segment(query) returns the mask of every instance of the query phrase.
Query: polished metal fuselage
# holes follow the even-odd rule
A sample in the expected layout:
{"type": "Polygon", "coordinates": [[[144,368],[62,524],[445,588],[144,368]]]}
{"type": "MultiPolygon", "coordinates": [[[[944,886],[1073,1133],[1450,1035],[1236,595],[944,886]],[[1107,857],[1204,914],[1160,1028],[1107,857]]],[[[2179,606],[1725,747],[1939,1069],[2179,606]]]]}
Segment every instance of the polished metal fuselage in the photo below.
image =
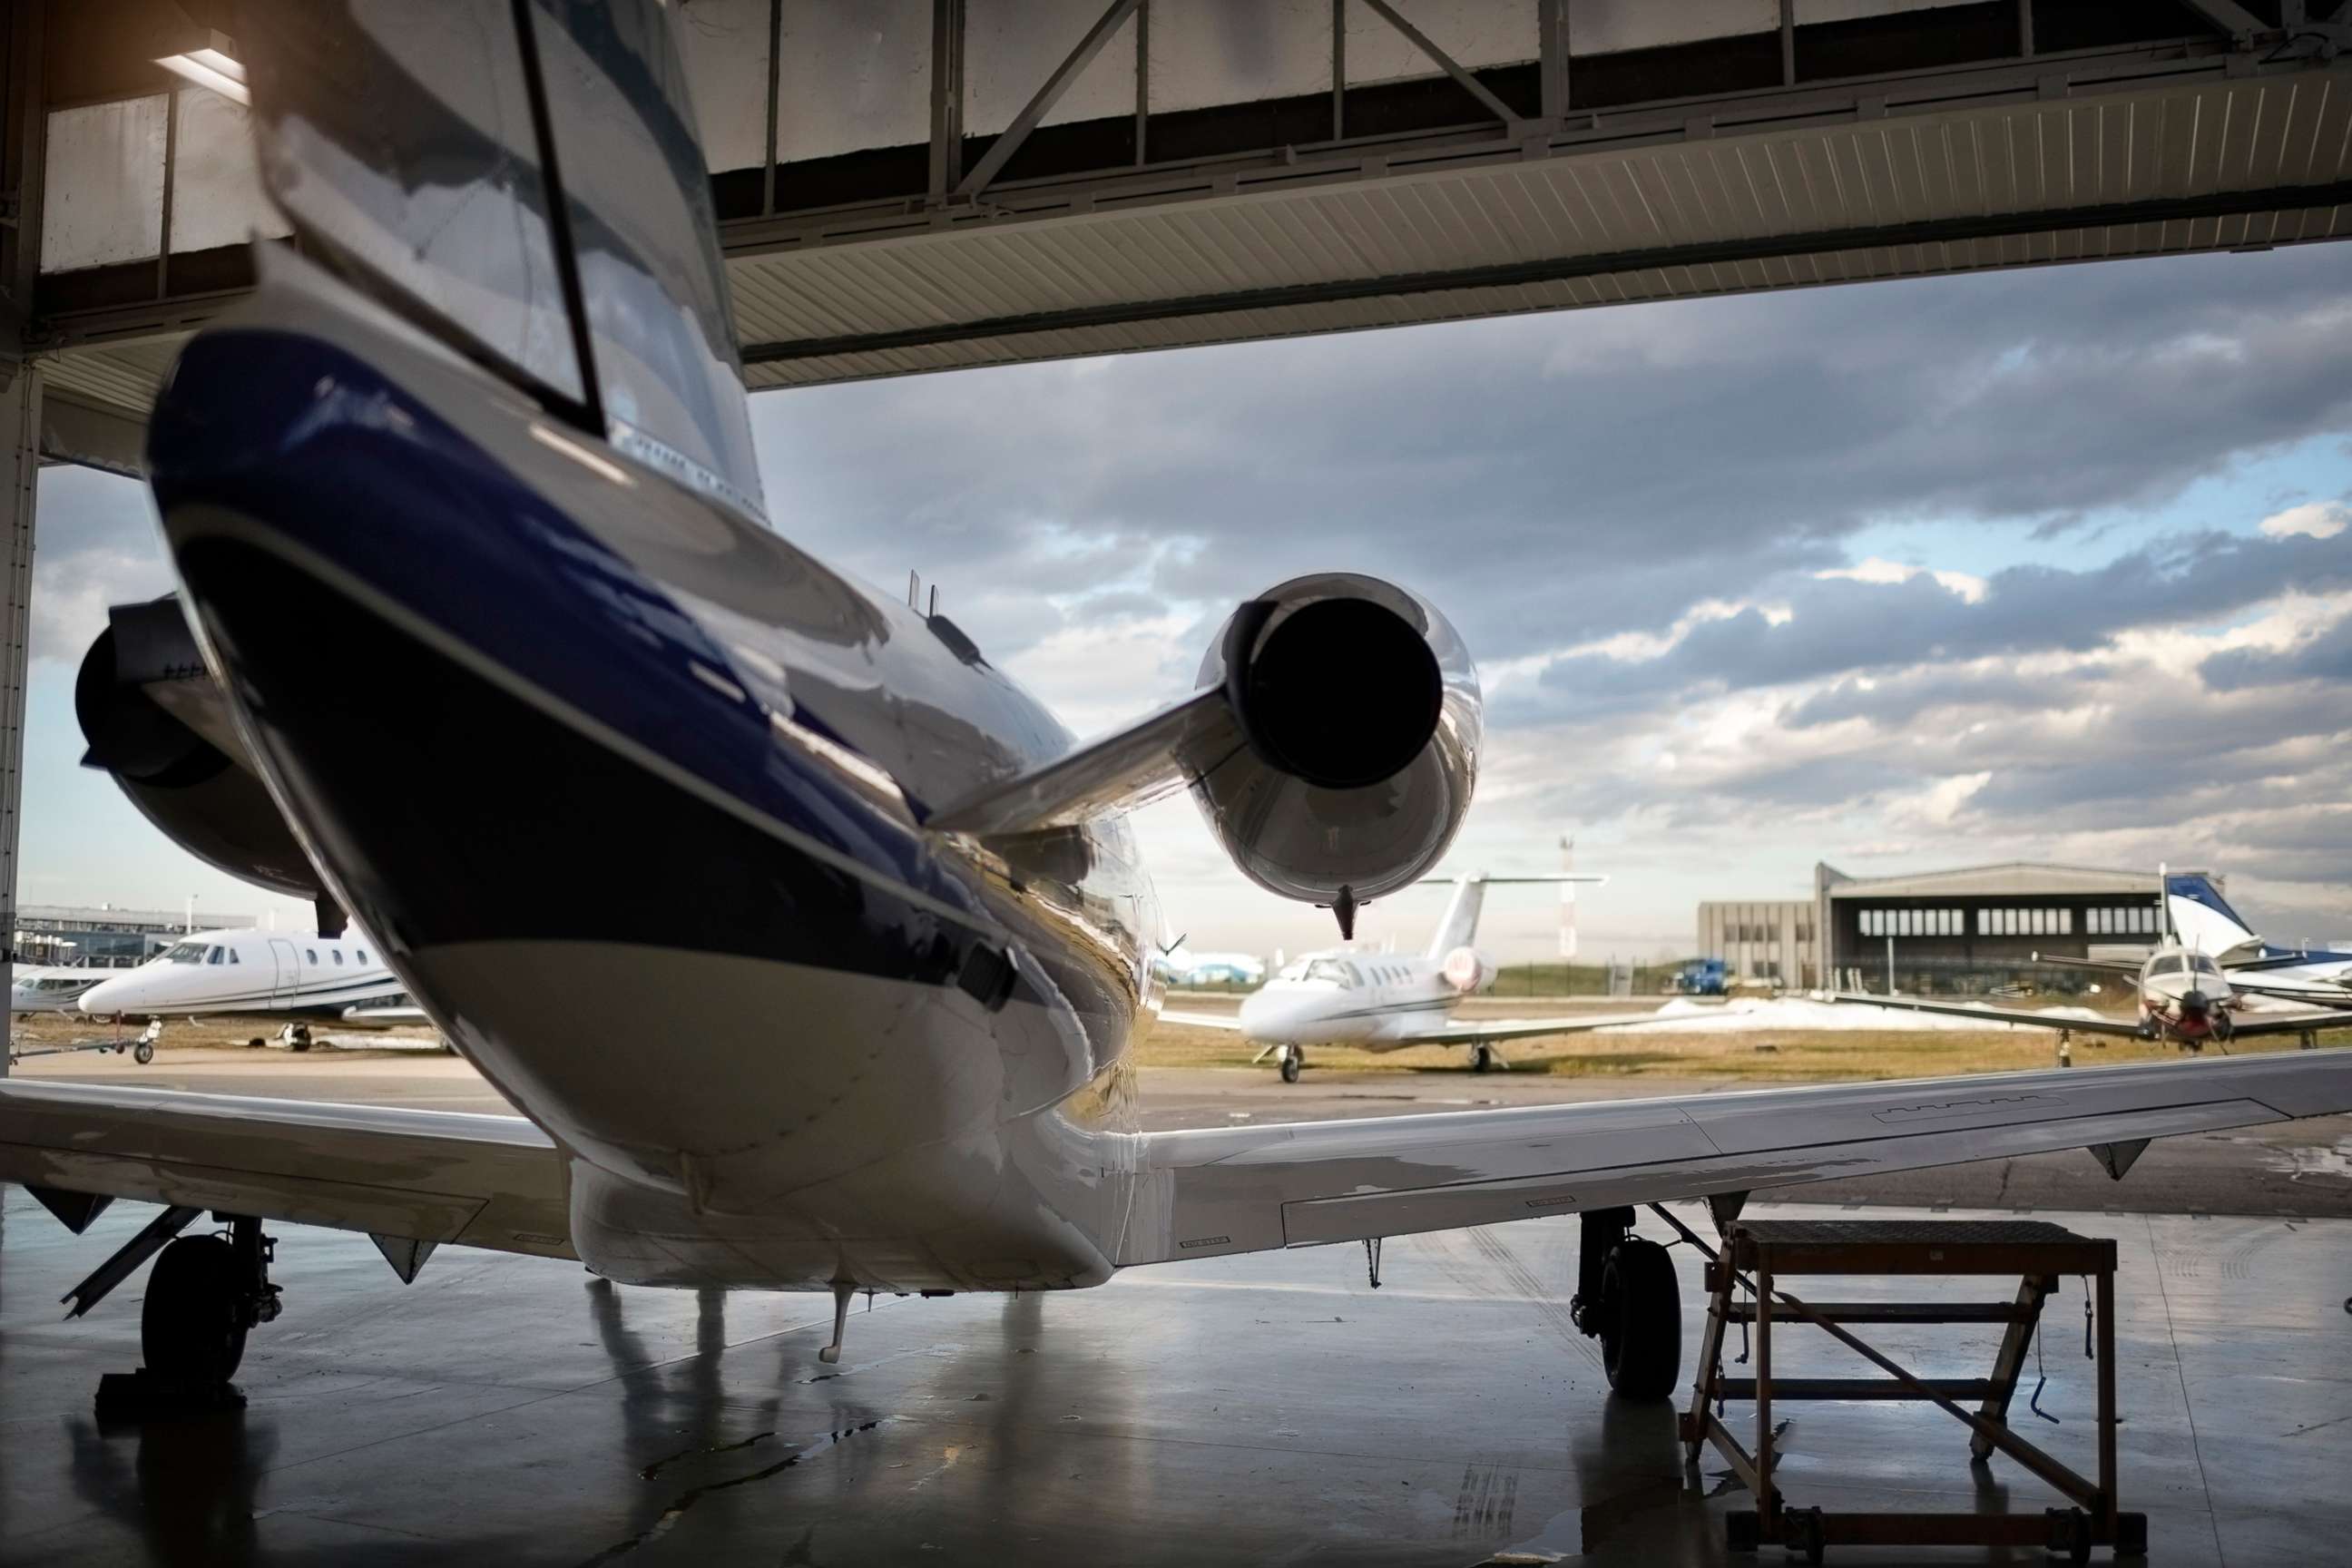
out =
{"type": "Polygon", "coordinates": [[[159,507],[208,659],[233,696],[240,732],[313,859],[436,1023],[564,1152],[573,1248],[599,1273],[637,1283],[889,1288],[1068,1288],[1107,1279],[1129,1217],[1137,1146],[1129,1042],[1157,1004],[1145,943],[1160,918],[1123,818],[986,841],[924,830],[929,810],[1067,750],[1070,735],[958,628],[830,571],[755,520],[621,461],[471,365],[309,269],[279,264],[244,313],[196,342],[159,408],[154,468],[159,507]],[[336,628],[332,681],[299,670],[279,617],[336,628]],[[364,729],[411,731],[425,761],[352,756],[364,729]]]}

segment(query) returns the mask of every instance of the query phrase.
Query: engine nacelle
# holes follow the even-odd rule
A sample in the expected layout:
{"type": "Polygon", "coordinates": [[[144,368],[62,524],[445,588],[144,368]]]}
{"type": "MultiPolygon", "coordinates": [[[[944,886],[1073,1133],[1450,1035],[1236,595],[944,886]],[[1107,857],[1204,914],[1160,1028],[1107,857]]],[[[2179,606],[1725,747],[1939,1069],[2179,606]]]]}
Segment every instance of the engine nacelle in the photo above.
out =
{"type": "Polygon", "coordinates": [[[1260,886],[1290,899],[1346,908],[1412,884],[1437,863],[1457,830],[1473,795],[1483,705],[1475,669],[1459,636],[1435,607],[1416,595],[1377,579],[1349,573],[1295,578],[1241,605],[1221,629],[1202,665],[1202,686],[1222,685],[1244,743],[1195,775],[1195,802],[1239,868],[1260,886]]]}
{"type": "Polygon", "coordinates": [[[1465,945],[1453,950],[1446,954],[1442,965],[1442,973],[1447,984],[1458,993],[1467,994],[1486,990],[1494,984],[1497,974],[1496,967],[1483,954],[1474,948],[1465,945]]]}
{"type": "Polygon", "coordinates": [[[109,627],[95,640],[79,667],[75,692],[77,716],[89,745],[83,763],[108,772],[138,809],[160,830],[197,858],[231,875],[285,894],[315,900],[321,897],[321,882],[243,751],[227,720],[226,700],[206,672],[174,595],[110,609],[109,627]]]}

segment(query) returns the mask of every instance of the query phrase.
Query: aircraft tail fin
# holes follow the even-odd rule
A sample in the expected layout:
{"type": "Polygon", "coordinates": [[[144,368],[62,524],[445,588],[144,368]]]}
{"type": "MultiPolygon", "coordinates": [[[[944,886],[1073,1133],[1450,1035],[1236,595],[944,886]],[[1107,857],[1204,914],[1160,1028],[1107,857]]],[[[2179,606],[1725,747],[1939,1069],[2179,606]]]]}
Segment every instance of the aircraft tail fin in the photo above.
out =
{"type": "Polygon", "coordinates": [[[265,187],[311,254],[361,289],[532,395],[550,411],[651,471],[759,517],[761,496],[707,164],[697,132],[670,6],[658,0],[457,0],[425,7],[388,0],[242,0],[236,45],[247,74],[265,187]]]}
{"type": "Polygon", "coordinates": [[[1488,879],[1481,875],[1467,875],[1456,879],[1454,890],[1425,955],[1433,961],[1443,961],[1446,954],[1474,942],[1488,879]]]}
{"type": "Polygon", "coordinates": [[[2203,873],[2167,873],[2164,879],[2168,921],[2184,945],[2216,957],[2261,942],[2258,936],[2224,898],[2219,888],[2203,873]]]}

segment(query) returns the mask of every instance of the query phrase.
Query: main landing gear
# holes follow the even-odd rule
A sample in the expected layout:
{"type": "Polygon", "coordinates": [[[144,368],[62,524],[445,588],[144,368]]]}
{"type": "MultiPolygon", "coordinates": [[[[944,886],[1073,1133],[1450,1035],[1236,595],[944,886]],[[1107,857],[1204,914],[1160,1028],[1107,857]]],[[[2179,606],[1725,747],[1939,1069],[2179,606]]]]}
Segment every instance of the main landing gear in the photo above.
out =
{"type": "Polygon", "coordinates": [[[98,1397],[101,1415],[239,1407],[244,1400],[227,1383],[241,1361],[249,1330],[279,1316],[280,1289],[268,1279],[275,1244],[253,1216],[215,1215],[228,1226],[227,1235],[181,1236],[203,1211],[183,1206],[167,1209],[66,1296],[74,1318],[85,1313],[153,1256],[142,1315],[142,1370],[102,1377],[98,1397]]]}
{"type": "Polygon", "coordinates": [[[294,1052],[307,1052],[312,1047],[313,1042],[308,1024],[293,1023],[286,1026],[279,1031],[279,1038],[294,1052]]]}
{"type": "Polygon", "coordinates": [[[1279,1048],[1278,1069],[1283,1082],[1289,1084],[1297,1083],[1304,1063],[1303,1048],[1295,1045],[1286,1045],[1279,1048]]]}
{"type": "Polygon", "coordinates": [[[142,1352],[149,1374],[191,1389],[224,1384],[240,1364],[249,1329],[275,1320],[281,1310],[280,1289],[268,1280],[268,1266],[274,1257],[274,1240],[261,1232],[258,1219],[231,1217],[229,1235],[183,1237],[164,1247],[151,1273],[142,1315],[142,1352]]]}
{"type": "Polygon", "coordinates": [[[1613,1392],[1628,1399],[1650,1401],[1671,1398],[1677,1383],[1683,1336],[1677,1276],[1665,1247],[1633,1235],[1634,1210],[1623,1206],[1583,1213],[1577,1292],[1570,1303],[1572,1321],[1586,1334],[1601,1340],[1604,1370],[1613,1392]]]}
{"type": "Polygon", "coordinates": [[[1499,1054],[1491,1045],[1481,1043],[1473,1046],[1471,1052],[1471,1070],[1475,1073],[1486,1073],[1503,1065],[1499,1054]]]}

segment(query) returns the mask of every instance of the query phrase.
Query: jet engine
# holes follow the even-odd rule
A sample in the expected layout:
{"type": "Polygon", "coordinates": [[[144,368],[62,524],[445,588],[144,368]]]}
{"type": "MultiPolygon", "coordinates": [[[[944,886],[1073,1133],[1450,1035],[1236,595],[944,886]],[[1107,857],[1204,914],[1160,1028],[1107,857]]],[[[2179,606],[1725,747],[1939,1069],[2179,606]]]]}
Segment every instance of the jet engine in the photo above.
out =
{"type": "Polygon", "coordinates": [[[1197,805],[1239,868],[1259,885],[1286,898],[1333,907],[1347,935],[1358,905],[1412,883],[1437,864],[1472,800],[1483,705],[1475,669],[1457,633],[1433,605],[1406,590],[1365,575],[1329,574],[1292,579],[1242,605],[1220,629],[1202,666],[1201,686],[1223,688],[1242,742],[1198,769],[1192,785],[1197,805]]]}
{"type": "Polygon", "coordinates": [[[1451,950],[1443,961],[1442,973],[1446,983],[1460,994],[1467,994],[1482,991],[1492,985],[1497,975],[1496,968],[1487,958],[1474,948],[1465,945],[1451,950]]]}
{"type": "Polygon", "coordinates": [[[165,835],[209,865],[265,888],[313,900],[321,899],[321,882],[247,758],[229,720],[225,699],[205,667],[174,595],[155,601],[110,608],[109,627],[94,641],[77,673],[76,714],[89,746],[83,763],[108,772],[137,808],[165,835]]]}

